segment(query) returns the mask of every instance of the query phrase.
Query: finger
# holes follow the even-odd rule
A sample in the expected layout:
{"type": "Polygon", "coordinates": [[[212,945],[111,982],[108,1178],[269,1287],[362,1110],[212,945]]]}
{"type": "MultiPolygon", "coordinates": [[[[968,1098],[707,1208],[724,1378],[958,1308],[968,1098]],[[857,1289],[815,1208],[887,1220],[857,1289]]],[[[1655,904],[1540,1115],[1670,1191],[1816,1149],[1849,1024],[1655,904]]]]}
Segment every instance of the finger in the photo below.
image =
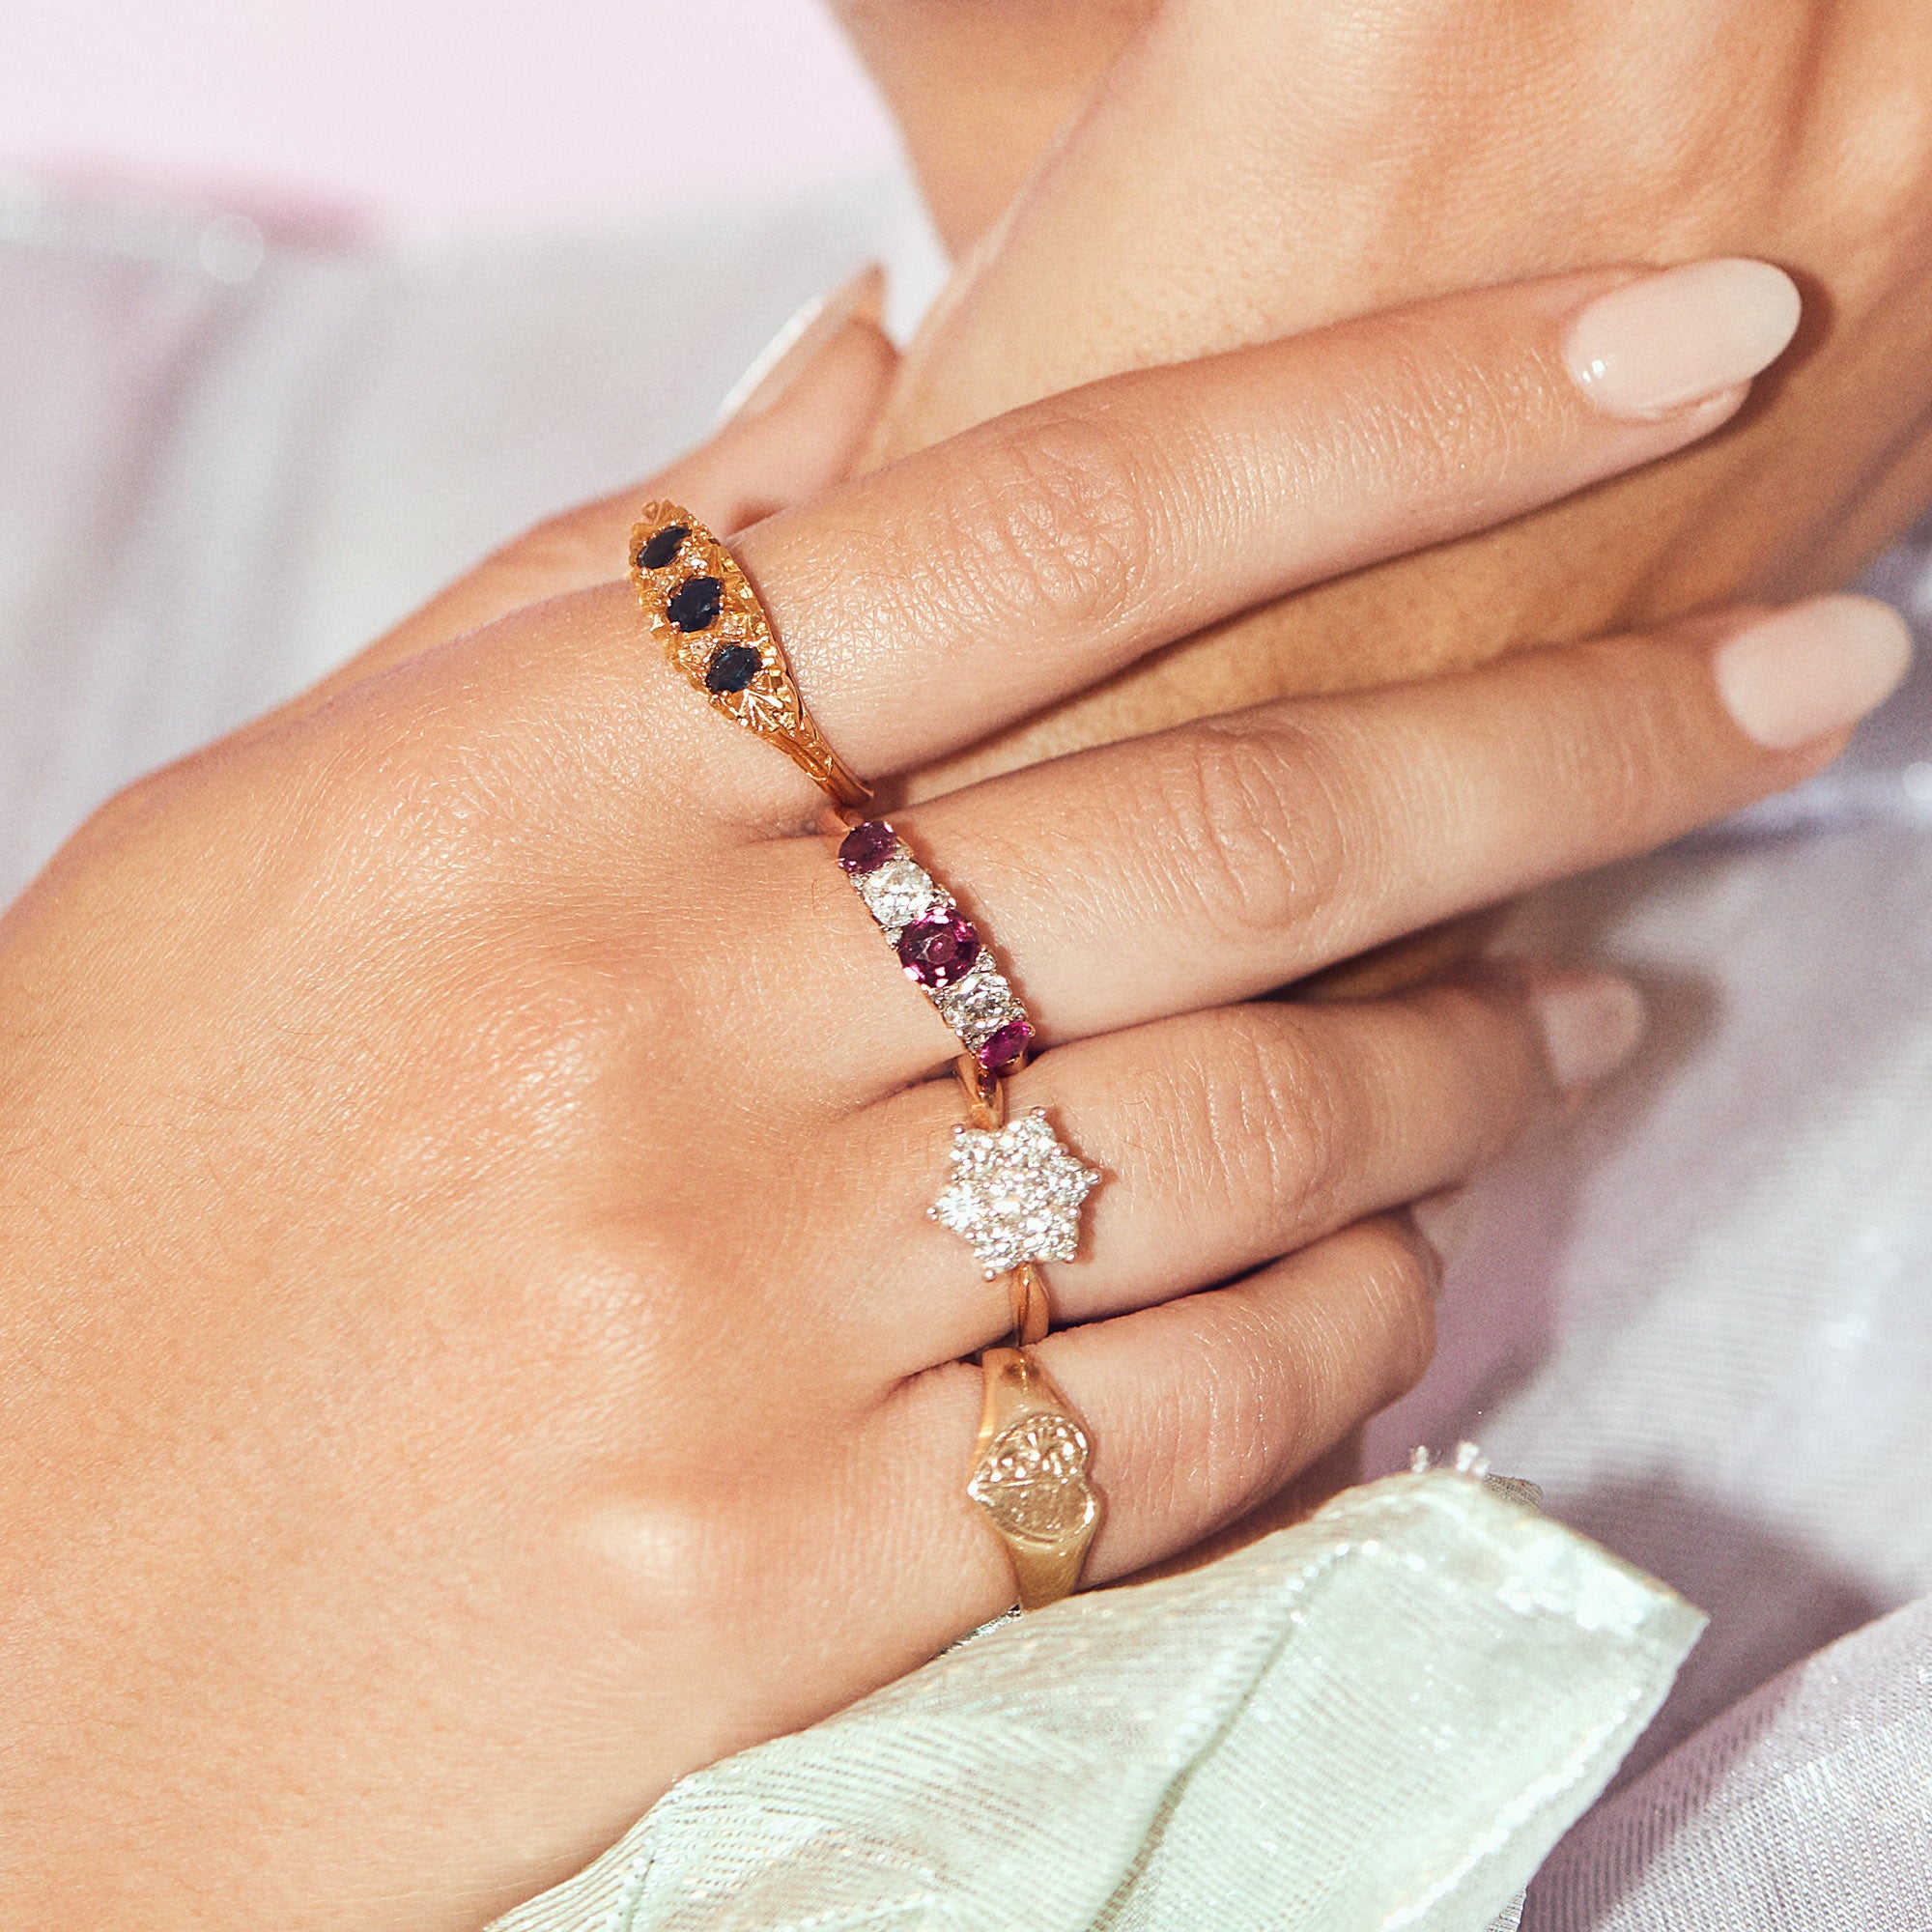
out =
{"type": "MultiPolygon", "coordinates": [[[[1045,1268],[1053,1319],[1061,1326],[1114,1316],[1231,1279],[1362,1218],[1463,1181],[1498,1158],[1537,1115],[1611,1071],[1637,1045],[1642,1007],[1627,981],[1594,972],[1530,975],[1494,968],[1479,976],[1360,1005],[1316,1008],[1266,1002],[1186,1016],[1088,1041],[1045,1057],[1009,1083],[1011,1116],[1039,1105],[1068,1148],[1106,1178],[1083,1212],[1080,1259],[1045,1268]]],[[[880,1257],[878,1275],[856,1293],[866,1355],[903,1375],[995,1343],[1010,1324],[1006,1283],[985,1281],[973,1246],[922,1212],[946,1185],[948,1132],[961,1113],[952,1082],[923,1084],[875,1107],[856,1125],[853,1148],[866,1175],[839,1197],[856,1206],[840,1219],[845,1250],[880,1257]]]]}
{"type": "Polygon", "coordinates": [[[343,685],[534,603],[623,576],[628,537],[641,499],[658,495],[690,504],[719,531],[731,532],[829,489],[847,475],[890,388],[897,353],[879,326],[884,275],[873,266],[826,299],[821,310],[708,440],[649,480],[551,518],[506,545],[305,696],[323,698],[343,685]]]}
{"type": "MultiPolygon", "coordinates": [[[[1871,600],[1834,595],[1766,616],[1698,621],[1662,634],[1529,653],[1470,672],[1348,696],[1284,702],[1015,773],[894,816],[901,837],[961,903],[1018,989],[1043,1040],[1062,1042],[1179,1012],[1236,1003],[1420,927],[1662,842],[1816,771],[1843,746],[1845,728],[1895,688],[1909,665],[1910,636],[1896,612],[1871,600]]],[[[951,1037],[927,1002],[885,968],[894,956],[862,907],[841,918],[822,880],[832,866],[821,841],[800,841],[797,945],[817,952],[814,997],[867,1015],[881,1093],[941,1063],[951,1037]]]]}
{"type": "Polygon", "coordinates": [[[1199,361],[1118,376],[982,425],[746,532],[734,547],[776,620],[818,722],[851,767],[875,778],[957,750],[1208,624],[1318,580],[1497,522],[1693,441],[1735,412],[1747,380],[1782,350],[1798,319],[1789,278],[1763,264],[1698,265],[1647,279],[1605,270],[1456,296],[1199,361]],[[1669,341],[1685,328],[1701,344],[1720,343],[1688,394],[1670,367],[1669,341]],[[1648,376],[1622,388],[1590,373],[1611,366],[1648,376]],[[1661,408],[1632,413],[1645,393],[1661,408]]]}
{"type": "Polygon", "coordinates": [[[1269,1498],[1362,1422],[1415,1386],[1434,1350],[1437,1264],[1405,1215],[1360,1223],[1236,1285],[1047,1338],[1038,1356],[1087,1424],[1095,1448],[1092,1476],[1106,1501],[1106,1516],[1087,1567],[1087,1583],[1104,1582],[1183,1549],[1269,1498]]]}
{"type": "MultiPolygon", "coordinates": [[[[1369,1416],[1413,1387],[1434,1349],[1435,1261],[1405,1216],[1360,1223],[1237,1284],[1051,1336],[1034,1351],[1084,1423],[1094,1451],[1091,1476],[1104,1502],[1101,1522],[1082,1577],[1085,1587],[1117,1579],[1189,1548],[1279,1492],[1369,1416]]],[[[1011,1604],[1014,1585],[1001,1544],[963,1493],[982,1398],[978,1371],[952,1363],[906,1382],[853,1443],[858,1457],[906,1468],[895,1550],[903,1550],[902,1586],[924,1599],[933,1628],[964,1629],[1011,1604]]]]}

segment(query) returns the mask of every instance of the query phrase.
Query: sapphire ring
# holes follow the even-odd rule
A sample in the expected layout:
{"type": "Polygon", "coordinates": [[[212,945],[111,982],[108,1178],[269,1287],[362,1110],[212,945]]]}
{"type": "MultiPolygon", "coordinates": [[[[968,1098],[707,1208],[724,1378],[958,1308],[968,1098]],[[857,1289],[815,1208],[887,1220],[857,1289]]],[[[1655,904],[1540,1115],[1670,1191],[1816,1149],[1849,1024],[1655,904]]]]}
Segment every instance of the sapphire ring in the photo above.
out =
{"type": "Polygon", "coordinates": [[[727,718],[776,745],[841,809],[864,809],[871,791],[846,769],[826,742],[803,704],[791,669],[762,604],[728,550],[688,511],[668,501],[647,502],[630,539],[630,573],[653,634],[672,665],[727,718]]]}

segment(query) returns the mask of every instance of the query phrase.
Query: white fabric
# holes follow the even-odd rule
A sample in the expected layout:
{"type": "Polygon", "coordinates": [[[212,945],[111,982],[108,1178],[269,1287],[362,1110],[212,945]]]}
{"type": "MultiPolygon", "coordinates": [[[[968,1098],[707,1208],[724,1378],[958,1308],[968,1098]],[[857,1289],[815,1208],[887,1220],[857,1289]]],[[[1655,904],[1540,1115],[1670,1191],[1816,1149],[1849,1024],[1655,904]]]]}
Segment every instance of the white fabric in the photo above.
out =
{"type": "Polygon", "coordinates": [[[1340,1498],[1310,1520],[1204,1572],[1080,1598],[994,1630],[832,1720],[687,1777],[621,1843],[582,1876],[497,1922],[503,1932],[839,1932],[884,1924],[934,1932],[1273,1932],[1283,1924],[1348,1931],[1468,1932],[1489,1924],[1605,1780],[1655,1706],[1703,1621],[1690,1606],[1560,1526],[1461,1474],[1394,1476],[1340,1498]]]}
{"type": "Polygon", "coordinates": [[[1716,1721],[1649,1775],[1601,1804],[1568,1839],[1538,1879],[1524,1932],[1922,1932],[1932,1921],[1932,1603],[1922,1600],[1795,1666],[1716,1721]]]}
{"type": "MultiPolygon", "coordinates": [[[[1560,951],[1623,958],[1650,984],[1658,1031],[1639,1066],[1568,1133],[1525,1153],[1477,1190],[1474,1234],[1445,1291],[1442,1358],[1421,1390],[1375,1433],[1386,1467],[1418,1440],[1481,1439],[1501,1466],[1542,1481],[1551,1509],[1712,1611],[1713,1628],[1624,1774],[1616,1815],[1702,1821],[1619,1834],[1589,1820],[1525,1921],[1575,1932],[1637,1922],[1758,1931],[1789,1923],[1887,1926],[1932,1866],[1922,1835],[1928,1684],[1923,1656],[1871,1634],[1793,1680],[1845,1719],[1842,1751],[1791,1801],[1837,1904],[1808,1918],[1710,1876],[1754,1868],[1767,1811],[1719,1805],[1728,1731],[1656,1759],[1813,1650],[1932,1590],[1932,1450],[1924,1425],[1932,1346],[1932,665],[1862,736],[1849,773],[1722,834],[1538,897],[1523,923],[1560,951]],[[1878,1841],[1852,1830],[1853,1795],[1910,1824],[1878,1841]]],[[[700,433],[712,404],[785,313],[870,254],[915,264],[901,295],[930,288],[934,257],[898,186],[836,205],[724,216],[701,227],[395,261],[270,242],[255,268],[193,212],[48,204],[25,187],[0,195],[0,898],[15,892],[84,811],[117,785],[292,692],[518,526],[562,503],[619,486],[700,433]]],[[[1740,1719],[1778,1763],[1808,1749],[1785,1690],[1774,1686],[1740,1719]]],[[[1876,581],[1927,629],[1932,598],[1924,537],[1890,558],[1876,581]]]]}

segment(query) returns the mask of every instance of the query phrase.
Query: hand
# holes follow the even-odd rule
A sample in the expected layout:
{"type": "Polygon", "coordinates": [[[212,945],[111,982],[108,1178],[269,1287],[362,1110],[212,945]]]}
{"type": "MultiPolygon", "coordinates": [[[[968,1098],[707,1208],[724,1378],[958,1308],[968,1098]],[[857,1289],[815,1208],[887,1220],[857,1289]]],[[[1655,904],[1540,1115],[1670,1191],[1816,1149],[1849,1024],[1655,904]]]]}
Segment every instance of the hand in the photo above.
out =
{"type": "MultiPolygon", "coordinates": [[[[609,568],[610,507],[539,533],[321,693],[133,787],[87,824],[0,925],[0,1246],[9,1271],[0,1363],[0,1843],[10,1927],[472,1927],[597,1853],[682,1772],[826,1713],[914,1664],[1010,1600],[1006,1557],[961,1493],[981,1395],[967,1356],[1004,1332],[1007,1293],[926,1218],[957,1111],[947,1029],[904,979],[834,861],[810,786],[777,752],[724,724],[656,658],[627,584],[544,594],[609,568]]],[[[1114,1578],[1181,1549],[1280,1488],[1416,1376],[1430,1347],[1432,1265],[1398,1205],[1458,1179],[1631,1042],[1633,1010],[1615,981],[1496,974],[1343,1008],[1267,1002],[1265,990],[1413,925],[1664,838],[1813,771],[1903,665],[1890,613],[1847,601],[1576,648],[1377,696],[1259,709],[961,792],[895,821],[981,920],[1050,1045],[1012,1085],[1104,1174],[1079,1264],[1050,1270],[1061,1331],[1038,1353],[1091,1425],[1107,1512],[1088,1578],[1114,1578]]],[[[1560,345],[1611,276],[1492,292],[1094,388],[1002,420],[761,523],[739,539],[827,735],[857,769],[885,779],[931,761],[1240,607],[1679,447],[1737,407],[1736,386],[1654,422],[1607,415],[1570,378],[1560,345]]],[[[742,459],[782,470],[813,392],[730,432],[742,459]]],[[[849,397],[873,395],[886,362],[862,325],[829,348],[849,397]]],[[[714,456],[682,477],[731,494],[714,456]]]]}
{"type": "MultiPolygon", "coordinates": [[[[1151,666],[928,776],[932,790],[1081,744],[1108,741],[1269,694],[1361,687],[1633,622],[1657,622],[1733,595],[1791,596],[1844,581],[1932,496],[1932,7],[1919,0],[1638,0],[1630,5],[1484,6],[1415,0],[1345,8],[1302,0],[1168,0],[1147,30],[1098,79],[1084,120],[1046,160],[911,350],[875,448],[895,455],[1015,405],[1110,372],[1193,355],[1436,293],[1601,261],[1664,261],[1731,250],[1783,263],[1807,286],[1809,320],[1793,364],[1721,438],[1608,487],[1435,551],[1412,554],[1211,630],[1151,666]]],[[[996,78],[1034,24],[1003,10],[974,66],[996,78]]],[[[891,51],[890,14],[847,0],[870,50],[891,51]]],[[[1061,8],[1087,23],[1096,63],[1121,9],[1061,8]]],[[[975,178],[998,177],[1012,109],[975,178]]],[[[884,63],[902,102],[918,62],[884,63]]]]}

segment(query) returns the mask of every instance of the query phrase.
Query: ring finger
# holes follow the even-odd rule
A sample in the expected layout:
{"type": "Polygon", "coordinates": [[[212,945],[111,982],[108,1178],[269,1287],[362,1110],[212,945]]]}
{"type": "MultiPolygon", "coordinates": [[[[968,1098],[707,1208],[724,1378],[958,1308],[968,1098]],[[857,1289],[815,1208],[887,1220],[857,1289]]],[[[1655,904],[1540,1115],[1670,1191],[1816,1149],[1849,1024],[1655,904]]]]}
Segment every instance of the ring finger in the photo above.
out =
{"type": "MultiPolygon", "coordinates": [[[[1049,1293],[1056,1322],[1089,1322],[1228,1280],[1369,1215],[1462,1181],[1498,1156],[1560,1094],[1602,1077],[1636,1044],[1641,1011],[1627,982],[1598,973],[1519,973],[1495,969],[1385,1000],[1325,1007],[1267,1002],[1172,1019],[1056,1051],[1010,1082],[1010,1114],[1040,1106],[1079,1158],[1106,1177],[1081,1220],[1080,1261],[1049,1266],[1049,1293]]],[[[898,1177],[853,1192],[879,1221],[852,1248],[891,1262],[854,1299],[870,1325],[866,1353],[895,1377],[996,1341],[1010,1321],[1005,1283],[985,1281],[974,1248],[921,1213],[944,1184],[947,1128],[961,1116],[952,1082],[916,1087],[873,1108],[858,1126],[854,1152],[868,1174],[898,1177]]]]}

